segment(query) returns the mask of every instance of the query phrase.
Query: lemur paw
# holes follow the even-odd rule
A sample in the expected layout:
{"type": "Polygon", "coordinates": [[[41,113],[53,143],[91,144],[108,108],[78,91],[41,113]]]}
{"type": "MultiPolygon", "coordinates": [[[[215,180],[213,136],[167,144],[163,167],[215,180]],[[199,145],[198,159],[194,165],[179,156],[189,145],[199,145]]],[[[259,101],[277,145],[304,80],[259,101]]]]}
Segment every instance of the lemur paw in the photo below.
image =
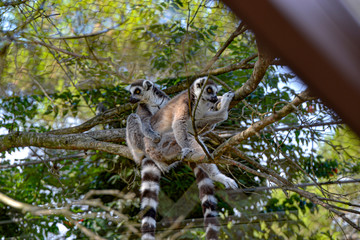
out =
{"type": "Polygon", "coordinates": [[[144,135],[149,138],[155,143],[159,143],[161,139],[161,137],[159,133],[155,132],[151,132],[153,131],[149,132],[148,132],[145,134],[144,135]]]}
{"type": "Polygon", "coordinates": [[[184,148],[180,151],[182,152],[181,160],[184,160],[187,156],[188,155],[193,152],[193,150],[189,148],[184,148]]]}
{"type": "Polygon", "coordinates": [[[233,92],[230,91],[224,94],[223,95],[221,99],[221,109],[223,109],[228,108],[231,101],[235,95],[233,92]]]}
{"type": "Polygon", "coordinates": [[[230,91],[228,92],[224,94],[223,93],[222,99],[224,99],[226,101],[231,101],[232,99],[235,95],[233,92],[230,91]]]}
{"type": "Polygon", "coordinates": [[[226,188],[237,189],[238,189],[238,185],[237,185],[236,181],[230,178],[226,181],[226,184],[224,184],[226,188]]]}
{"type": "Polygon", "coordinates": [[[127,122],[134,121],[136,121],[141,122],[141,120],[138,114],[132,113],[128,116],[127,121],[127,122]]]}
{"type": "Polygon", "coordinates": [[[226,188],[237,189],[238,187],[238,186],[235,180],[232,179],[222,174],[219,174],[211,178],[214,180],[214,181],[222,183],[225,187],[226,188]]]}
{"type": "Polygon", "coordinates": [[[154,136],[152,137],[152,141],[155,143],[159,143],[161,139],[161,137],[158,133],[154,132],[154,136]]]}

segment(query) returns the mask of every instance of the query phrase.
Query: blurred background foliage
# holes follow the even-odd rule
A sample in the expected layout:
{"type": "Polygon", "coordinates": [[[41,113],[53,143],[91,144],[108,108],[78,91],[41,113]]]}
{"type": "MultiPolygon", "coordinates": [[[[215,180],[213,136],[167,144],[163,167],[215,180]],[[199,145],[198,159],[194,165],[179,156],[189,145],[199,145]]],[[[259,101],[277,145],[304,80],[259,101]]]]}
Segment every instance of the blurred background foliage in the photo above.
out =
{"type": "MultiPolygon", "coordinates": [[[[205,0],[169,0],[165,1],[147,0],[129,1],[121,0],[35,0],[9,1],[0,2],[0,134],[6,134],[13,131],[42,132],[76,125],[95,116],[100,103],[107,109],[128,103],[128,94],[123,88],[136,79],[147,79],[158,82],[165,88],[175,85],[202,70],[238,25],[239,21],[221,2],[205,0]]],[[[99,196],[105,204],[121,211],[129,217],[129,222],[109,222],[100,216],[82,217],[90,210],[95,213],[102,210],[96,208],[70,207],[80,223],[108,239],[137,239],[138,235],[130,234],[128,225],[139,223],[139,169],[134,162],[121,157],[99,152],[80,153],[76,151],[55,150],[32,148],[14,149],[1,154],[1,167],[0,186],[2,192],[17,200],[40,206],[63,206],[67,203],[82,198],[90,189],[118,189],[124,192],[133,192],[137,194],[132,201],[106,196],[99,196]],[[57,161],[21,166],[14,165],[53,158],[57,161]],[[27,156],[20,159],[20,154],[25,152],[27,156]]],[[[274,170],[295,183],[308,183],[315,179],[320,182],[341,179],[357,179],[359,174],[360,142],[332,111],[317,100],[303,105],[294,113],[267,128],[258,135],[242,142],[239,148],[265,166],[274,170]]],[[[339,219],[320,207],[294,194],[287,196],[280,190],[261,189],[256,187],[269,186],[268,182],[235,167],[221,166],[222,171],[236,179],[243,192],[226,191],[221,184],[217,184],[220,216],[223,222],[221,239],[341,239],[345,237],[355,239],[360,236],[339,219]]],[[[216,128],[215,133],[225,137],[245,129],[294,98],[304,87],[290,70],[272,65],[263,80],[253,93],[231,110],[228,120],[216,128]]],[[[0,203],[0,239],[80,239],[84,237],[81,232],[62,216],[37,217],[23,214],[0,203]]],[[[194,182],[193,174],[188,166],[180,165],[161,177],[161,204],[168,206],[187,194],[194,182]]],[[[215,69],[237,63],[257,52],[255,36],[248,30],[235,39],[211,68],[215,69]]],[[[236,91],[250,76],[253,69],[239,69],[216,76],[236,91]]],[[[338,185],[323,186],[322,194],[340,194],[353,202],[359,202],[356,184],[338,185]]],[[[204,239],[204,230],[197,224],[185,227],[178,239],[204,239]]],[[[158,233],[173,236],[179,229],[169,229],[166,224],[174,220],[174,215],[159,211],[158,221],[165,224],[162,230],[160,224],[158,233]]],[[[96,129],[125,127],[128,112],[119,114],[112,125],[98,125],[96,129]]],[[[199,201],[194,200],[185,218],[189,219],[202,217],[199,201]]],[[[320,189],[307,186],[307,190],[321,194],[320,189]]],[[[206,139],[210,149],[214,148],[210,139],[206,139]]],[[[231,156],[236,160],[248,165],[244,160],[231,156]]]]}

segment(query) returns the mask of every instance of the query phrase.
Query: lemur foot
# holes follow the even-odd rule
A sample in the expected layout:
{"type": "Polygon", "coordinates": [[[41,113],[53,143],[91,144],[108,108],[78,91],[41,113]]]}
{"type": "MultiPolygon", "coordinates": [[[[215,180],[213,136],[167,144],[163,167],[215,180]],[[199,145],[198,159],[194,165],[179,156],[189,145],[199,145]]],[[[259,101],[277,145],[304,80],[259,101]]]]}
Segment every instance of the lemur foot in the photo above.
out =
{"type": "Polygon", "coordinates": [[[238,186],[235,180],[229,178],[227,182],[226,183],[222,183],[224,184],[226,188],[237,189],[238,189],[238,186]]]}
{"type": "Polygon", "coordinates": [[[223,183],[222,184],[226,187],[224,188],[238,189],[238,185],[237,185],[236,181],[222,174],[215,176],[211,179],[213,180],[217,182],[223,183]]]}

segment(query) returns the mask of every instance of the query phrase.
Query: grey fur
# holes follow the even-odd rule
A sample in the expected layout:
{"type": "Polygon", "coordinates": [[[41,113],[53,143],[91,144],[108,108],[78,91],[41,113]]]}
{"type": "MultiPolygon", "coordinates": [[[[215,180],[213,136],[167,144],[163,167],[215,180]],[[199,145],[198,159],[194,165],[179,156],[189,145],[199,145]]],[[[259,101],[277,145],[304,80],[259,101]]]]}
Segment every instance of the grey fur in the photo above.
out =
{"type": "MultiPolygon", "coordinates": [[[[210,79],[206,82],[205,78],[200,78],[195,81],[190,88],[190,99],[187,90],[181,93],[172,99],[151,118],[151,124],[155,130],[159,132],[162,136],[161,141],[157,144],[147,138],[144,139],[145,147],[147,155],[157,163],[159,167],[163,165],[162,169],[166,169],[166,162],[176,157],[181,152],[183,158],[190,153],[196,159],[201,159],[206,156],[202,148],[192,135],[194,132],[192,121],[189,112],[193,113],[192,115],[195,119],[195,126],[198,133],[203,134],[213,129],[217,123],[224,121],[228,118],[228,107],[234,94],[230,92],[224,94],[221,99],[219,111],[210,110],[215,107],[215,102],[211,104],[210,100],[214,100],[217,93],[217,87],[210,79]],[[212,89],[210,94],[207,89],[210,87],[212,89]]],[[[223,184],[228,188],[237,188],[236,182],[220,172],[215,164],[201,164],[202,168],[209,174],[210,178],[223,184]]]]}
{"type": "Polygon", "coordinates": [[[159,89],[151,82],[147,80],[139,80],[128,86],[127,89],[131,94],[130,98],[130,102],[139,103],[135,114],[130,114],[127,120],[126,133],[126,138],[127,144],[134,158],[135,162],[140,163],[142,159],[145,155],[144,148],[144,136],[151,139],[151,141],[156,143],[160,141],[161,137],[158,133],[153,130],[150,123],[150,118],[162,107],[167,103],[170,99],[164,92],[159,89]]]}
{"type": "Polygon", "coordinates": [[[154,142],[159,142],[161,138],[159,134],[153,130],[150,124],[150,118],[162,107],[169,101],[169,97],[152,83],[146,80],[141,80],[135,82],[129,86],[127,90],[131,91],[130,102],[134,103],[138,102],[139,103],[135,114],[130,114],[127,120],[126,133],[126,138],[127,144],[136,162],[141,165],[141,186],[140,190],[141,194],[141,210],[143,211],[141,224],[142,240],[155,240],[156,218],[156,213],[158,202],[158,196],[160,188],[160,182],[161,172],[156,162],[149,158],[145,158],[144,138],[149,139],[154,142]]]}
{"type": "MultiPolygon", "coordinates": [[[[216,94],[219,88],[211,82],[208,82],[204,79],[198,79],[193,84],[190,91],[190,95],[185,91],[177,96],[167,104],[168,100],[167,96],[160,101],[156,96],[155,87],[144,81],[142,84],[138,82],[131,85],[129,89],[132,94],[131,98],[133,102],[137,101],[140,102],[137,110],[137,114],[132,114],[128,117],[127,130],[127,142],[135,160],[139,163],[147,164],[147,167],[142,169],[142,198],[141,203],[142,209],[147,208],[155,210],[146,214],[142,221],[142,239],[154,238],[154,231],[156,222],[153,214],[156,213],[157,199],[158,192],[155,192],[149,188],[159,189],[159,173],[157,173],[156,167],[162,170],[168,170],[173,164],[168,166],[165,161],[174,157],[181,152],[184,158],[188,153],[197,154],[201,157],[205,156],[202,148],[195,139],[189,132],[195,132],[192,125],[191,116],[195,119],[196,131],[200,134],[210,131],[215,127],[216,123],[226,120],[228,116],[227,109],[234,94],[228,93],[223,96],[220,103],[221,107],[218,111],[214,110],[217,98],[216,94]],[[153,133],[160,132],[162,136],[159,144],[156,144],[153,133]],[[143,94],[135,94],[135,90],[140,90],[143,94]],[[152,162],[154,164],[151,168],[151,172],[148,170],[152,162]],[[146,93],[155,95],[149,97],[146,93]],[[145,144],[146,154],[144,153],[144,146],[145,144]],[[147,155],[148,158],[143,158],[147,155]],[[156,131],[153,130],[152,125],[156,131]]],[[[207,239],[217,239],[218,223],[214,220],[216,215],[216,199],[213,194],[215,190],[211,179],[223,183],[226,187],[237,188],[237,183],[220,172],[215,164],[196,164],[193,167],[198,184],[204,215],[204,222],[206,227],[207,239]]]]}

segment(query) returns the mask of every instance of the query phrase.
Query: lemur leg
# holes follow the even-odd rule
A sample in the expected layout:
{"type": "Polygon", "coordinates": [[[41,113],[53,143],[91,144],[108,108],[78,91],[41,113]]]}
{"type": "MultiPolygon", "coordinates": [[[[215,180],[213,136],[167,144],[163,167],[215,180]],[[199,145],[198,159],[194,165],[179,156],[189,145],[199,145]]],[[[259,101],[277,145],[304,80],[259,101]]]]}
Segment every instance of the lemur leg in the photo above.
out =
{"type": "Polygon", "coordinates": [[[204,225],[206,232],[206,240],[214,240],[218,239],[218,233],[220,229],[219,223],[217,219],[217,210],[216,212],[217,200],[214,195],[215,189],[213,183],[209,176],[200,165],[196,165],[194,162],[190,164],[194,172],[199,190],[199,196],[201,203],[203,213],[204,217],[204,225]]]}
{"type": "Polygon", "coordinates": [[[150,158],[158,162],[166,162],[166,161],[174,158],[181,152],[181,148],[177,143],[173,134],[171,133],[167,133],[162,136],[161,141],[157,144],[152,141],[148,138],[144,138],[144,142],[146,153],[150,158]]]}
{"type": "MultiPolygon", "coordinates": [[[[163,136],[159,144],[155,144],[150,140],[152,139],[144,138],[145,147],[147,155],[152,159],[158,162],[163,162],[174,158],[181,153],[181,147],[177,143],[173,134],[168,134],[163,136]]],[[[208,173],[210,178],[214,181],[222,183],[226,188],[238,189],[237,182],[232,179],[221,173],[215,164],[207,164],[203,163],[205,164],[201,164],[202,168],[208,173]]],[[[206,157],[205,153],[199,143],[190,135],[189,141],[192,151],[189,153],[191,158],[195,159],[200,161],[206,157]]]]}
{"type": "Polygon", "coordinates": [[[140,164],[145,155],[144,148],[144,142],[143,140],[144,136],[141,130],[142,128],[142,123],[140,118],[139,115],[133,113],[129,115],[127,119],[126,132],[126,139],[127,145],[129,148],[134,159],[137,164],[140,164]]]}
{"type": "MultiPolygon", "coordinates": [[[[182,155],[182,159],[183,159],[194,150],[191,147],[191,140],[192,136],[189,135],[188,132],[187,124],[188,120],[188,114],[186,113],[180,114],[178,113],[179,116],[175,116],[176,120],[172,123],[172,127],[175,139],[178,144],[181,148],[182,155]]],[[[182,113],[181,111],[178,112],[182,113]]]]}
{"type": "MultiPolygon", "coordinates": [[[[206,171],[210,178],[214,181],[222,183],[226,188],[228,188],[237,189],[238,187],[236,181],[228,177],[219,171],[218,167],[214,164],[204,163],[203,164],[199,164],[202,168],[205,172],[206,171]]],[[[198,142],[197,142],[194,138],[191,143],[191,147],[196,151],[193,152],[195,152],[199,155],[203,154],[205,158],[205,154],[204,151],[198,142]]]]}
{"type": "Polygon", "coordinates": [[[150,117],[147,117],[142,120],[142,131],[145,136],[146,137],[150,138],[153,142],[157,143],[160,142],[161,138],[160,134],[153,130],[151,126],[150,119],[150,117]]]}
{"type": "Polygon", "coordinates": [[[158,204],[158,196],[160,188],[160,182],[161,172],[158,168],[154,161],[148,158],[144,158],[142,161],[141,178],[142,179],[140,191],[141,191],[141,210],[143,214],[141,224],[142,240],[155,240],[156,218],[156,212],[158,204]]]}
{"type": "Polygon", "coordinates": [[[234,180],[220,172],[218,168],[215,164],[200,164],[200,165],[209,175],[209,176],[213,181],[222,183],[225,187],[226,188],[238,189],[238,186],[235,180],[234,180]]]}

